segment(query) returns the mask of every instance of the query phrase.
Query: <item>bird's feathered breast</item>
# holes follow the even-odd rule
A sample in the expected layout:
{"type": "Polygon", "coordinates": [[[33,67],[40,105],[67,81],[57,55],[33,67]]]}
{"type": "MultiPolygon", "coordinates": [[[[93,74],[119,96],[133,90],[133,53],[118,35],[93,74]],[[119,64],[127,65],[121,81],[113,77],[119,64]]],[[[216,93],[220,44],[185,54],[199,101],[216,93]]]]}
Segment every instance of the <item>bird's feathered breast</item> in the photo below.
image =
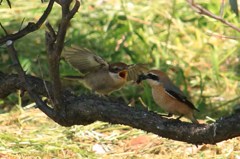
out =
{"type": "Polygon", "coordinates": [[[159,78],[159,80],[162,84],[166,93],[172,97],[183,103],[184,103],[192,109],[199,111],[194,105],[193,103],[189,101],[182,91],[176,86],[164,72],[160,71],[157,70],[157,71],[154,70],[150,72],[157,74],[159,78]]]}

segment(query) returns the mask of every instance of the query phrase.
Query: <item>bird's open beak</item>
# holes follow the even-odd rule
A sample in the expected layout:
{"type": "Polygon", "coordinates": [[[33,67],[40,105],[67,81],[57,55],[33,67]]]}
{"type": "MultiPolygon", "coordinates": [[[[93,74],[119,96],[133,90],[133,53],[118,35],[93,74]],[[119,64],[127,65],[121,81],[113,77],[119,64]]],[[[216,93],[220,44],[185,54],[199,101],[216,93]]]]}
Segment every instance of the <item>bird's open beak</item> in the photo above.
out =
{"type": "Polygon", "coordinates": [[[140,82],[149,78],[148,75],[141,74],[140,76],[139,74],[137,81],[136,80],[137,84],[142,83],[140,82]]]}
{"type": "Polygon", "coordinates": [[[123,70],[119,72],[119,76],[124,79],[128,78],[127,77],[127,70],[123,70]]]}

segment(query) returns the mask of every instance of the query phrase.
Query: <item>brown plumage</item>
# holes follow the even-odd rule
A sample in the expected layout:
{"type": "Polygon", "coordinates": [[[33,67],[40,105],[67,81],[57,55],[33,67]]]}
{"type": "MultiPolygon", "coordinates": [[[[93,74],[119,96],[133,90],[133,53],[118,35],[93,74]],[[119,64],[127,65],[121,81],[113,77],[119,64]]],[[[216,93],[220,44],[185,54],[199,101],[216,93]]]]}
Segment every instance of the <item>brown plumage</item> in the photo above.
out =
{"type": "Polygon", "coordinates": [[[143,80],[147,80],[148,84],[151,86],[152,90],[152,95],[155,102],[164,110],[170,114],[179,115],[179,119],[183,116],[189,119],[194,123],[198,123],[194,115],[194,110],[199,111],[187,98],[179,88],[172,83],[172,82],[166,74],[158,70],[151,70],[145,75],[140,75],[138,81],[139,83],[143,80]]]}
{"type": "Polygon", "coordinates": [[[85,85],[89,89],[97,92],[98,94],[107,95],[121,88],[129,81],[137,81],[138,75],[147,71],[147,67],[143,64],[129,65],[121,62],[113,63],[108,63],[99,56],[95,54],[87,49],[81,48],[75,46],[64,48],[63,56],[71,65],[79,71],[85,75],[83,76],[66,76],[66,78],[71,79],[77,79],[85,85]]]}

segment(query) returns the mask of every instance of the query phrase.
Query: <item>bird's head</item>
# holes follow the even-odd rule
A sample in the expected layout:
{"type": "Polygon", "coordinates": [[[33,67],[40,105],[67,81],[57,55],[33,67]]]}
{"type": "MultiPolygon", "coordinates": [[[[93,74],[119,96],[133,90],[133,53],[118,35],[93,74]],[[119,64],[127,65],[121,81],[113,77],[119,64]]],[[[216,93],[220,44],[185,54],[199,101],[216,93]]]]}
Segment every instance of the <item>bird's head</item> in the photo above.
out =
{"type": "Polygon", "coordinates": [[[127,64],[120,62],[116,63],[113,63],[109,65],[109,72],[114,75],[116,75],[117,78],[120,78],[125,80],[127,79],[128,71],[127,73],[128,66],[127,64]]]}
{"type": "Polygon", "coordinates": [[[152,86],[162,84],[163,81],[166,75],[162,72],[158,70],[150,70],[147,74],[143,74],[139,75],[137,82],[137,83],[141,83],[141,81],[145,80],[152,86]]]}
{"type": "Polygon", "coordinates": [[[115,63],[109,64],[109,71],[113,73],[117,73],[123,70],[126,70],[128,67],[128,65],[124,63],[120,62],[115,63]]]}

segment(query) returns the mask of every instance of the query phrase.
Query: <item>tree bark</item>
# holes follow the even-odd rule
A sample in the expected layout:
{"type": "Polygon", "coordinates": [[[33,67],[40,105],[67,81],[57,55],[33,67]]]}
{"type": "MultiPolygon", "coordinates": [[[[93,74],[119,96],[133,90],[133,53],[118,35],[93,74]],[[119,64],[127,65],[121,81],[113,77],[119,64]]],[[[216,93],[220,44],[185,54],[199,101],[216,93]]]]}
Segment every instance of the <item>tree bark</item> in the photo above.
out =
{"type": "MultiPolygon", "coordinates": [[[[63,102],[67,105],[66,110],[66,115],[64,120],[58,119],[52,119],[58,122],[58,124],[66,126],[79,125],[86,125],[96,121],[102,121],[114,124],[121,124],[128,125],[132,127],[150,132],[166,138],[185,142],[197,145],[202,144],[214,144],[218,142],[240,136],[240,113],[218,119],[215,123],[209,124],[195,124],[183,122],[173,119],[166,119],[155,113],[144,110],[140,110],[133,107],[129,107],[125,104],[118,101],[115,101],[93,95],[86,95],[76,96],[66,90],[63,90],[63,102]]],[[[19,89],[25,90],[25,84],[21,82],[18,76],[13,74],[9,75],[0,72],[0,98],[3,98],[19,89]]],[[[52,95],[52,91],[48,93],[47,89],[51,91],[51,84],[46,81],[45,83],[39,78],[31,76],[26,76],[27,79],[33,87],[33,91],[38,94],[44,96],[52,95]]],[[[56,116],[54,118],[59,118],[63,116],[56,116]]]]}

